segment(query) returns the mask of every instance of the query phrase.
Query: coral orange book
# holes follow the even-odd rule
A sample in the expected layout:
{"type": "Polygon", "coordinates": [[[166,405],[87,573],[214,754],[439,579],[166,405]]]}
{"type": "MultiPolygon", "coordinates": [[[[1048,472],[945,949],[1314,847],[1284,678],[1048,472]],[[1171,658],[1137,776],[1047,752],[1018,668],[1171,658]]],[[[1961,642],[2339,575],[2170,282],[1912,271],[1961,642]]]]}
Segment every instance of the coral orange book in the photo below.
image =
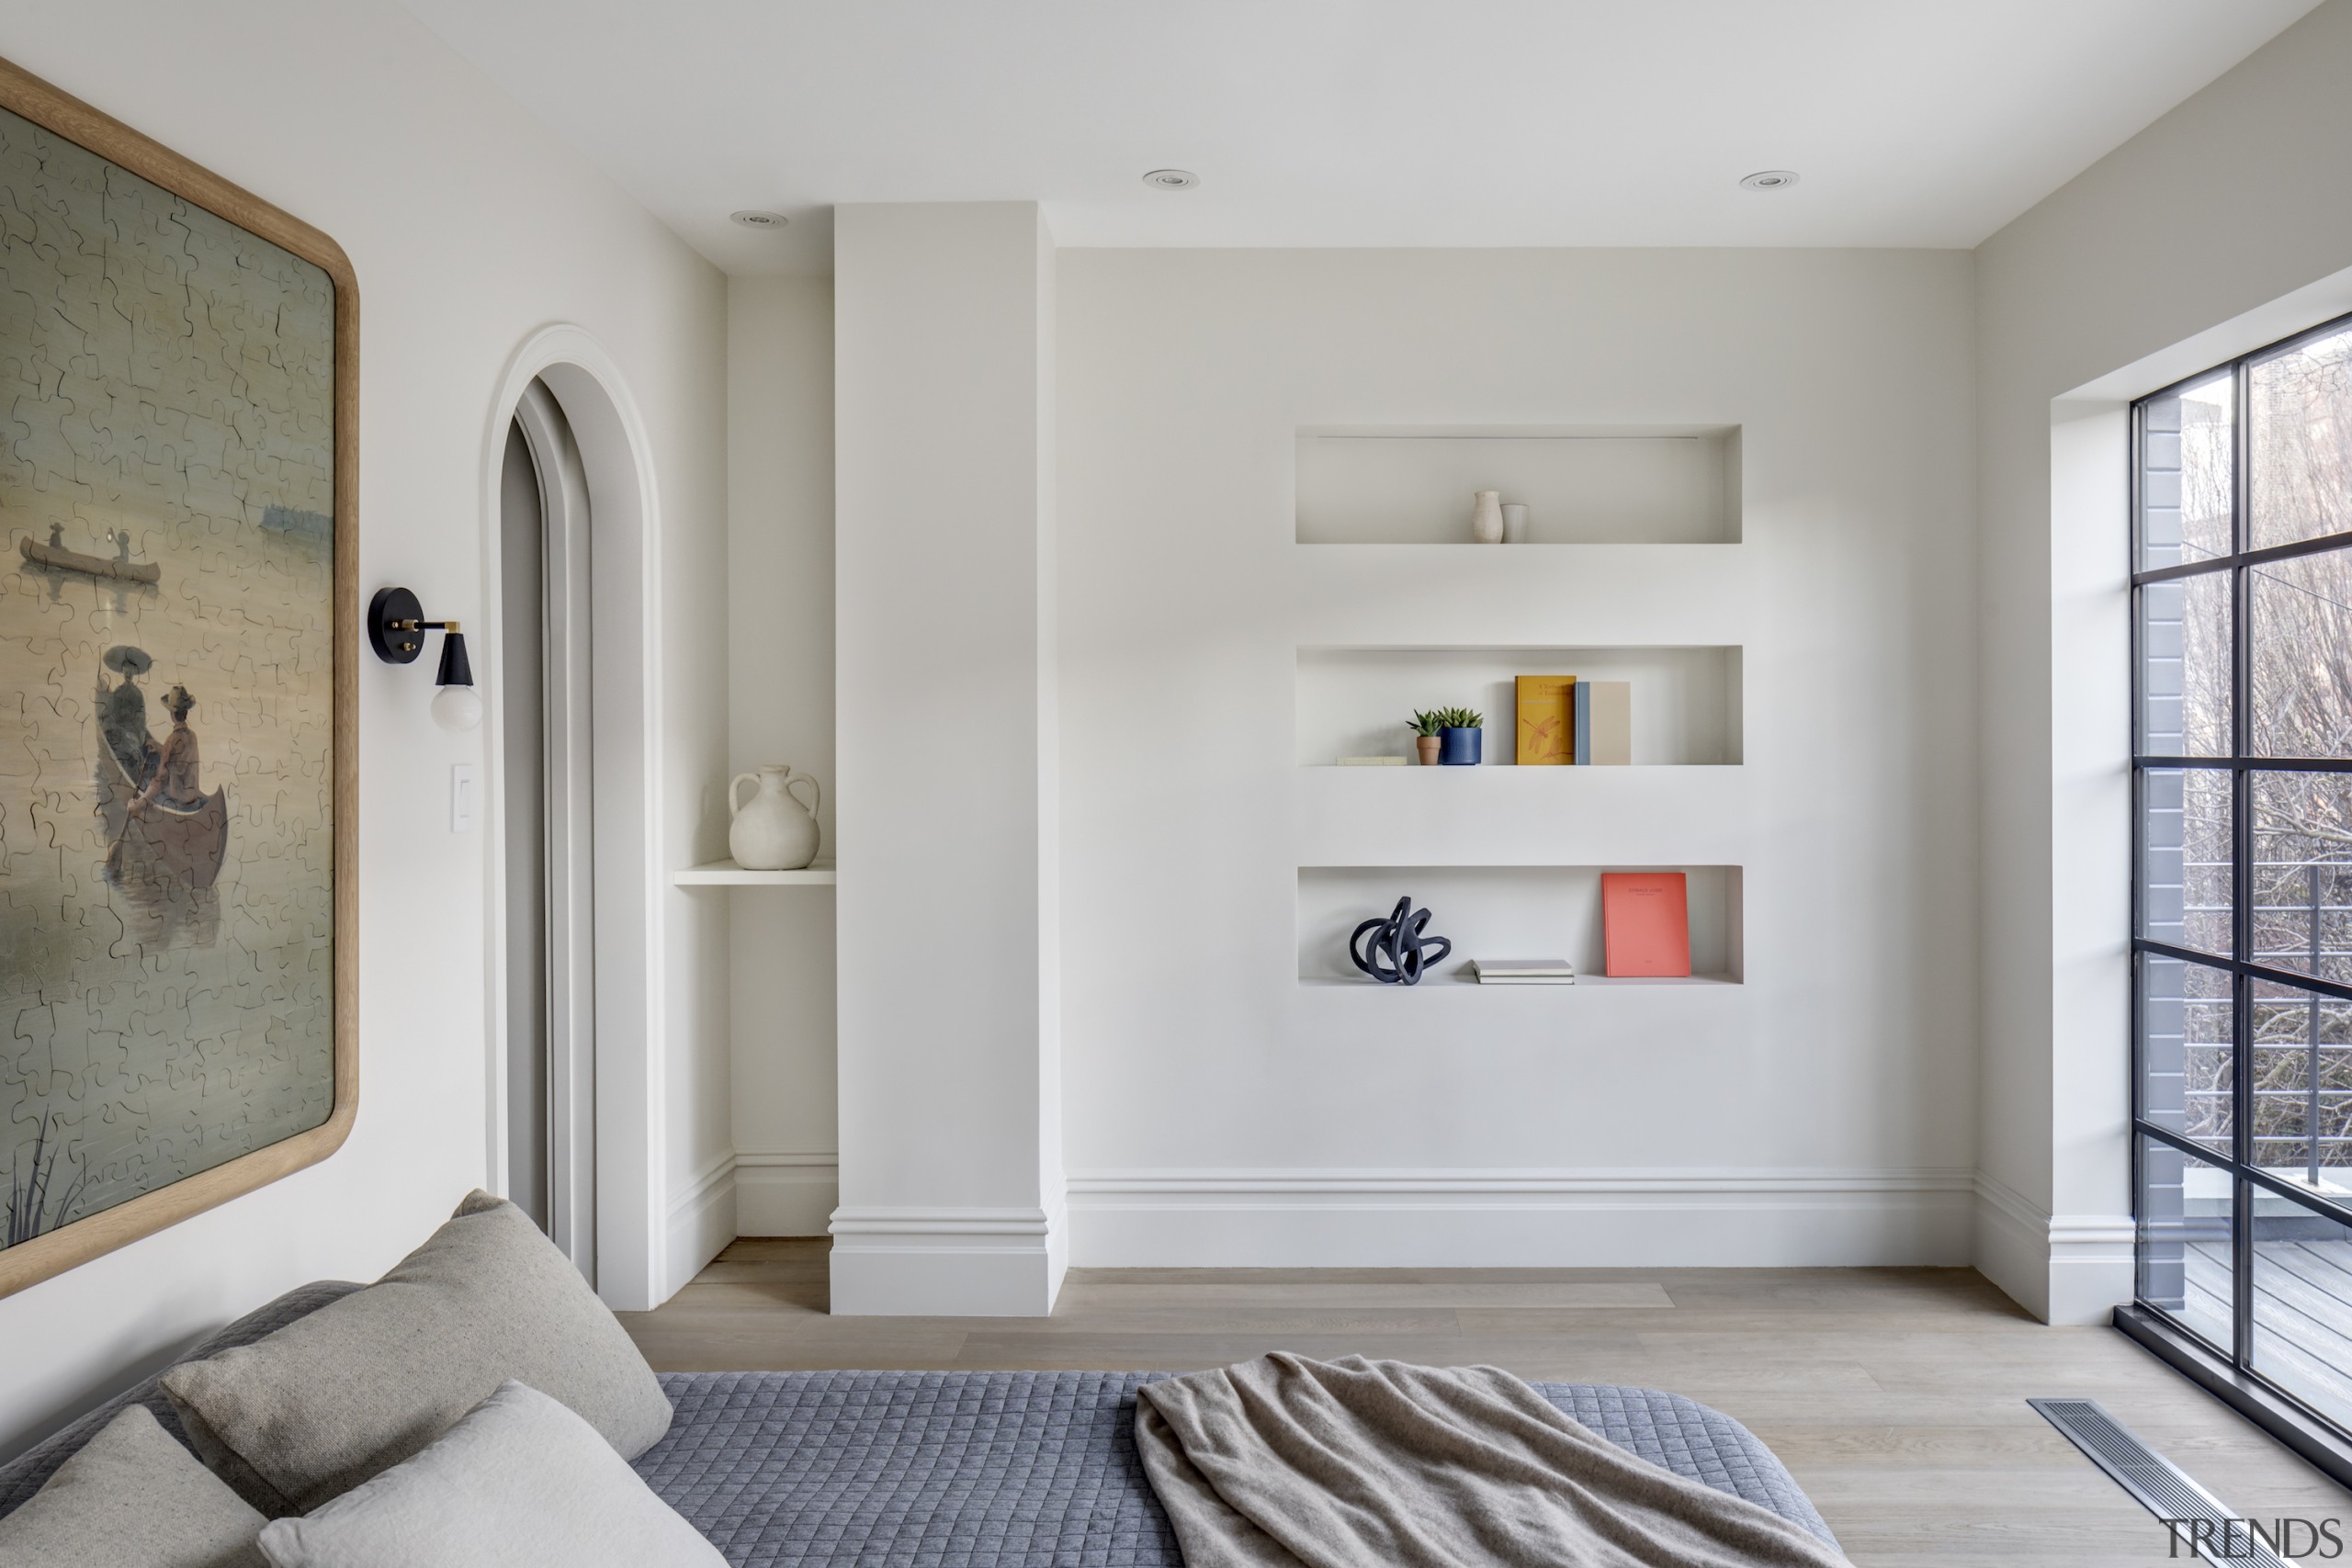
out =
{"type": "Polygon", "coordinates": [[[1610,976],[1689,976],[1690,973],[1686,875],[1679,873],[1604,873],[1601,878],[1606,974],[1610,976]]]}

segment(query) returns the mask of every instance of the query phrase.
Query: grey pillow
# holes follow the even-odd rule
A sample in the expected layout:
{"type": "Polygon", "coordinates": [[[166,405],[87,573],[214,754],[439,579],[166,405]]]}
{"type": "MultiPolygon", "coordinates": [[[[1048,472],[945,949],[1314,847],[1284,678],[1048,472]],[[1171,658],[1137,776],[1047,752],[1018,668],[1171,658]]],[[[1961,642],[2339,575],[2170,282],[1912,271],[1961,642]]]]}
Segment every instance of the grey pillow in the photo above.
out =
{"type": "Polygon", "coordinates": [[[425,1448],[509,1378],[526,1382],[581,1415],[624,1458],[633,1458],[662,1438],[673,1412],[657,1380],[619,1324],[559,1250],[514,1205],[477,1190],[427,1241],[374,1285],[344,1297],[252,1344],[174,1368],[162,1380],[198,1454],[255,1506],[274,1517],[309,1511],[425,1448]]]}
{"type": "Polygon", "coordinates": [[[264,1568],[256,1539],[266,1521],[167,1433],[143,1405],[124,1409],[52,1474],[40,1490],[0,1522],[0,1562],[20,1568],[264,1568]]]}
{"type": "Polygon", "coordinates": [[[274,1568],[725,1568],[725,1558],[691,1525],[662,1501],[595,1431],[563,1404],[517,1382],[508,1381],[426,1449],[304,1517],[279,1519],[261,1531],[260,1547],[274,1568]]]}

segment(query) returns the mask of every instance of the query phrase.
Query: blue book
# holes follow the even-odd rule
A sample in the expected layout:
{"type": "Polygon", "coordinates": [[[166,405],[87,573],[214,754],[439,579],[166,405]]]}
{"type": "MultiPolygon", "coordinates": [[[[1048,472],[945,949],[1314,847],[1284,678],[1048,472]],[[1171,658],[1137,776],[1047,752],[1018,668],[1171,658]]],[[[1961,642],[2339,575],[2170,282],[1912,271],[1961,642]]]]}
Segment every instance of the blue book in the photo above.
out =
{"type": "Polygon", "coordinates": [[[1579,681],[1569,689],[1573,710],[1573,747],[1572,762],[1576,765],[1587,765],[1592,762],[1591,731],[1591,705],[1587,682],[1579,681]]]}

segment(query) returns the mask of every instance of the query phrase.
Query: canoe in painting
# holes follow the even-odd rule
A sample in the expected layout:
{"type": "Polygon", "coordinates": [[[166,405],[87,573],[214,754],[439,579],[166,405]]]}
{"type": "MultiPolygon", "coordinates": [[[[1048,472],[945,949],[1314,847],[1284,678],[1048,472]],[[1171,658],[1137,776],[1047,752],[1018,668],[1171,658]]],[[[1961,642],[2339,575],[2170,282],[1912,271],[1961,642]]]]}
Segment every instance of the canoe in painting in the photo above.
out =
{"type": "Polygon", "coordinates": [[[101,578],[153,584],[160,581],[159,563],[133,563],[127,560],[96,557],[40,542],[27,536],[19,539],[19,552],[29,562],[101,578]]]}

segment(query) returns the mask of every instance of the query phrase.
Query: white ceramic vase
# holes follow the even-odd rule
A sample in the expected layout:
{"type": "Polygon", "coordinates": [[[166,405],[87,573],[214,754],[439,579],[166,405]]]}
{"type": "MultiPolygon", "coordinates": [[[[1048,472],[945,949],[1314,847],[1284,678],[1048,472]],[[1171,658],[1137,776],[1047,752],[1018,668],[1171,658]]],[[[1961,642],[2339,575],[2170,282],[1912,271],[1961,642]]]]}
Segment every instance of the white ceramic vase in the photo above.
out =
{"type": "Polygon", "coordinates": [[[1504,539],[1504,526],[1498,491],[1490,490],[1474,491],[1474,508],[1471,531],[1474,542],[1483,544],[1501,544],[1504,539]]]}
{"type": "Polygon", "coordinates": [[[795,773],[788,765],[768,765],[736,776],[729,784],[729,798],[731,818],[729,847],[737,864],[748,870],[794,870],[805,868],[816,858],[820,832],[815,814],[821,801],[821,788],[811,775],[795,773]],[[813,793],[805,806],[792,788],[805,783],[813,793]],[[747,802],[741,797],[741,784],[752,781],[756,791],[747,802]]]}

